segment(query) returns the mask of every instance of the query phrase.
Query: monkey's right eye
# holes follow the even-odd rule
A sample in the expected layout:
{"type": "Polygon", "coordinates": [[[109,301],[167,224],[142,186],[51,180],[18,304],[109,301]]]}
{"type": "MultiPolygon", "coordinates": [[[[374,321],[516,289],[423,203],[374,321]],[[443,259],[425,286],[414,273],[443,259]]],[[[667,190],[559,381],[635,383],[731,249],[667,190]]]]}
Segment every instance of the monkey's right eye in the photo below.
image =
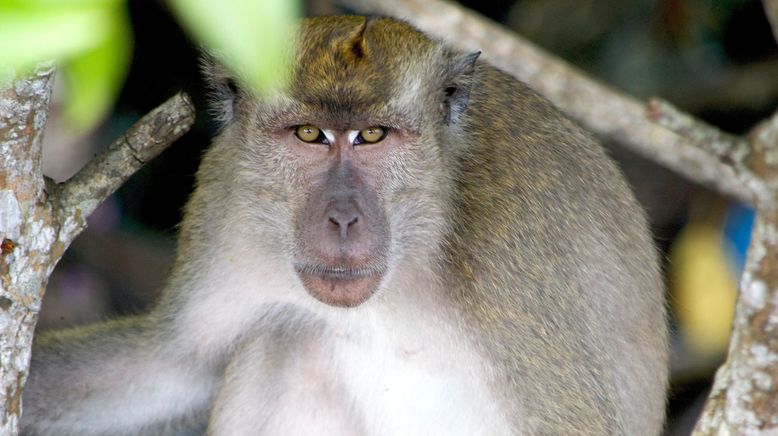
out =
{"type": "Polygon", "coordinates": [[[320,129],[314,126],[310,125],[303,125],[296,128],[295,133],[298,138],[304,142],[311,143],[327,143],[326,138],[323,133],[320,129]]]}

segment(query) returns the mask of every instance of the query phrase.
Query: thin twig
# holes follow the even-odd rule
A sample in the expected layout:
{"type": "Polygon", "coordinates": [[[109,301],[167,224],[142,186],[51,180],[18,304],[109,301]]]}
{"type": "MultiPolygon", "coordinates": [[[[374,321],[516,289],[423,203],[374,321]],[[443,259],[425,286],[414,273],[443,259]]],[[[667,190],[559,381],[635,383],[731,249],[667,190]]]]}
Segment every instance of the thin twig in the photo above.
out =
{"type": "Polygon", "coordinates": [[[741,137],[726,133],[678,109],[671,104],[659,98],[651,98],[647,105],[647,115],[648,119],[678,134],[695,147],[710,155],[734,170],[735,177],[739,179],[741,185],[748,188],[751,201],[755,200],[754,196],[763,192],[763,180],[753,173],[751,166],[753,162],[751,142],[741,137]]]}
{"type": "Polygon", "coordinates": [[[72,178],[60,186],[58,194],[60,208],[63,218],[63,229],[60,238],[76,235],[81,229],[81,222],[103,201],[124,183],[130,176],[186,132],[194,122],[194,109],[191,101],[185,93],[179,93],[140,119],[106,150],[94,158],[72,178]]]}

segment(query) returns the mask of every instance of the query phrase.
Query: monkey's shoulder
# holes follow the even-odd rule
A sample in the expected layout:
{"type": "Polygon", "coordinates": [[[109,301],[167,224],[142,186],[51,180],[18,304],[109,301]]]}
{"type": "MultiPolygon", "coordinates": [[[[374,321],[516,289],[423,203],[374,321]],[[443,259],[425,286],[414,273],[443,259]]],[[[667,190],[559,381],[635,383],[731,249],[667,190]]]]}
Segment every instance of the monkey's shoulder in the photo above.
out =
{"type": "Polygon", "coordinates": [[[468,114],[471,120],[467,130],[485,140],[490,148],[504,152],[530,152],[554,161],[564,158],[609,161],[603,152],[601,147],[593,137],[575,122],[566,116],[548,100],[519,80],[496,68],[480,62],[478,70],[480,82],[473,89],[468,114]]]}
{"type": "Polygon", "coordinates": [[[550,102],[532,90],[528,86],[494,67],[480,63],[478,69],[479,83],[473,87],[468,112],[467,125],[462,128],[465,143],[458,157],[455,180],[467,181],[460,186],[472,192],[464,198],[475,198],[487,204],[494,201],[522,201],[544,203],[540,209],[548,211],[552,207],[560,207],[563,212],[567,206],[584,207],[589,210],[606,205],[627,205],[628,210],[638,210],[638,206],[620,170],[599,142],[575,122],[567,117],[550,102]]]}

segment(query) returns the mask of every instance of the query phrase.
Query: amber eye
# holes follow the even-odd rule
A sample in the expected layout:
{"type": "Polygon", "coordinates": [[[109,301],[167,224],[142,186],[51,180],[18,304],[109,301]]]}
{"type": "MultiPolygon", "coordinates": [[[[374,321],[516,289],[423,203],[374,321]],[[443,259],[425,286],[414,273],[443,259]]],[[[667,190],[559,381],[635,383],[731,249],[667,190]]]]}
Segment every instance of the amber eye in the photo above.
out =
{"type": "Polygon", "coordinates": [[[296,128],[295,133],[298,138],[303,141],[308,143],[317,142],[321,142],[320,140],[323,136],[321,130],[315,126],[309,125],[304,125],[296,128]]]}
{"type": "Polygon", "coordinates": [[[384,137],[386,133],[385,128],[375,126],[364,129],[360,131],[359,136],[362,141],[358,142],[371,143],[375,143],[381,141],[384,137]]]}

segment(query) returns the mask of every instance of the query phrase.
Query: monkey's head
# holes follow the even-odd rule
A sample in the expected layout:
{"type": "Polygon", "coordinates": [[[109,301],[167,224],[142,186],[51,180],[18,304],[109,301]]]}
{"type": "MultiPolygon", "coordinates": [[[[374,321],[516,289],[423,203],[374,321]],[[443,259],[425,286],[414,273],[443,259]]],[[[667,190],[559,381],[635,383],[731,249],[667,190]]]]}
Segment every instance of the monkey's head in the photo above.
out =
{"type": "MultiPolygon", "coordinates": [[[[454,54],[406,24],[387,18],[340,17],[304,19],[290,62],[290,73],[284,89],[271,96],[256,97],[235,83],[218,65],[206,66],[218,99],[216,106],[226,126],[210,155],[219,154],[226,165],[233,202],[228,206],[241,220],[243,242],[260,250],[278,252],[287,259],[307,292],[318,300],[338,307],[354,307],[364,302],[390,278],[399,265],[430,259],[429,252],[439,248],[428,241],[440,241],[446,226],[450,180],[449,162],[455,154],[453,138],[464,131],[463,113],[466,109],[478,54],[454,54]]],[[[203,186],[209,177],[202,171],[198,182],[203,186]]]]}

